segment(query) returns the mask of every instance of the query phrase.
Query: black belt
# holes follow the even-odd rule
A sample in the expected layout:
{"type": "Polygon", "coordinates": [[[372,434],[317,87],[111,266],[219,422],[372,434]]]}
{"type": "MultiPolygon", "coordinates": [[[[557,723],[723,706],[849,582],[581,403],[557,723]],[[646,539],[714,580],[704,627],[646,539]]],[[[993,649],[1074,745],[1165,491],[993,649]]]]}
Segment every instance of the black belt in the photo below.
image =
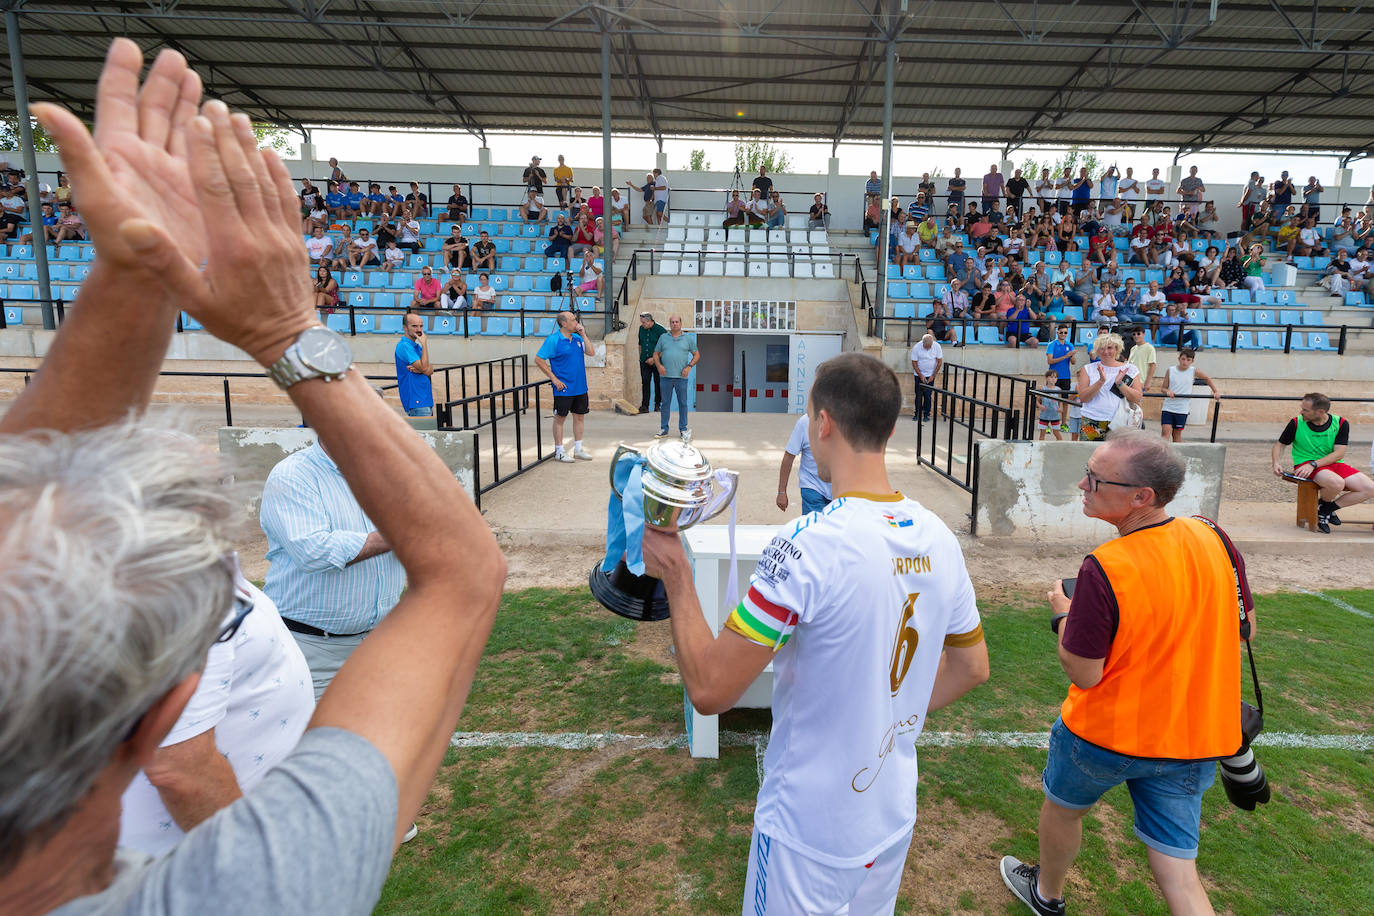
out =
{"type": "Polygon", "coordinates": [[[316,637],[334,638],[361,636],[371,631],[366,630],[355,633],[346,634],[330,633],[315,627],[282,616],[281,618],[287,629],[293,632],[316,637]]]}

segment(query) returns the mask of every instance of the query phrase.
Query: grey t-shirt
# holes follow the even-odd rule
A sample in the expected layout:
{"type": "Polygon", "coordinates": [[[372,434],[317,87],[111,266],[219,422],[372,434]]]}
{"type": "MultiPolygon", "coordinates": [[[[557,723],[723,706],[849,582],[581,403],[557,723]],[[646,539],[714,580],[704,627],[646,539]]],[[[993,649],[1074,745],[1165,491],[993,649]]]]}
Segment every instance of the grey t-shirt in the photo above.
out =
{"type": "Polygon", "coordinates": [[[391,864],[397,816],[397,784],[387,759],[367,740],[338,728],[317,728],[305,732],[296,748],[252,791],[191,831],[171,853],[158,860],[124,849],[117,854],[115,879],[103,892],[77,899],[52,912],[52,916],[159,916],[188,913],[257,916],[266,913],[313,914],[367,914],[373,911],[391,864]]]}

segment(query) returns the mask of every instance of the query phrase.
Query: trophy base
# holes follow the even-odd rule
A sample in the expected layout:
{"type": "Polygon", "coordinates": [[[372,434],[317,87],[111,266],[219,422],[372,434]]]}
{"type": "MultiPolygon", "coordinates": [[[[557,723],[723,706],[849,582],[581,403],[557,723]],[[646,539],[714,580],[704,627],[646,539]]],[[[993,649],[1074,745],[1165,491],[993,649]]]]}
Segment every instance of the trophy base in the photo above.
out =
{"type": "Polygon", "coordinates": [[[647,575],[636,575],[630,572],[622,559],[610,573],[603,572],[599,563],[592,568],[589,577],[589,586],[593,595],[602,606],[620,616],[637,621],[659,621],[669,618],[669,609],[665,589],[661,580],[647,575]]]}

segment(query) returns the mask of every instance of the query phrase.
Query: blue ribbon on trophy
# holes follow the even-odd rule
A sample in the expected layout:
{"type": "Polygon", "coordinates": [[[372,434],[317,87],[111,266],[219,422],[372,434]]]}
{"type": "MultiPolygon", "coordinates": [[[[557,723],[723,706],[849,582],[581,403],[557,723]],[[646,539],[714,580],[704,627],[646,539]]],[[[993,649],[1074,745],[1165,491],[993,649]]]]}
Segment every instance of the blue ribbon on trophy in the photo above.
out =
{"type": "Polygon", "coordinates": [[[622,557],[628,570],[635,575],[642,576],[645,572],[642,551],[642,540],[644,525],[643,498],[643,472],[646,458],[641,453],[629,451],[617,452],[611,471],[612,484],[607,514],[607,549],[601,568],[604,573],[612,572],[622,557]]]}

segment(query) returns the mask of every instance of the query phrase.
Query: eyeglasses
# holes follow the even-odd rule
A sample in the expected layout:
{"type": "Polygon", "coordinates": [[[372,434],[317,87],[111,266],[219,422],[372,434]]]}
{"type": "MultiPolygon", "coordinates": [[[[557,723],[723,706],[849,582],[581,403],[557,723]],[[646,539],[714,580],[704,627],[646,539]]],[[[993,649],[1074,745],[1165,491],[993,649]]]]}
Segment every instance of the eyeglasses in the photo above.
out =
{"type": "Polygon", "coordinates": [[[1130,488],[1137,488],[1141,485],[1103,479],[1097,476],[1089,467],[1085,465],[1084,471],[1090,487],[1090,492],[1097,492],[1101,484],[1106,484],[1130,488]]]}
{"type": "Polygon", "coordinates": [[[232,639],[248,615],[254,608],[254,603],[250,597],[236,595],[235,614],[233,619],[223,627],[216,639],[215,643],[226,643],[232,639]]]}

